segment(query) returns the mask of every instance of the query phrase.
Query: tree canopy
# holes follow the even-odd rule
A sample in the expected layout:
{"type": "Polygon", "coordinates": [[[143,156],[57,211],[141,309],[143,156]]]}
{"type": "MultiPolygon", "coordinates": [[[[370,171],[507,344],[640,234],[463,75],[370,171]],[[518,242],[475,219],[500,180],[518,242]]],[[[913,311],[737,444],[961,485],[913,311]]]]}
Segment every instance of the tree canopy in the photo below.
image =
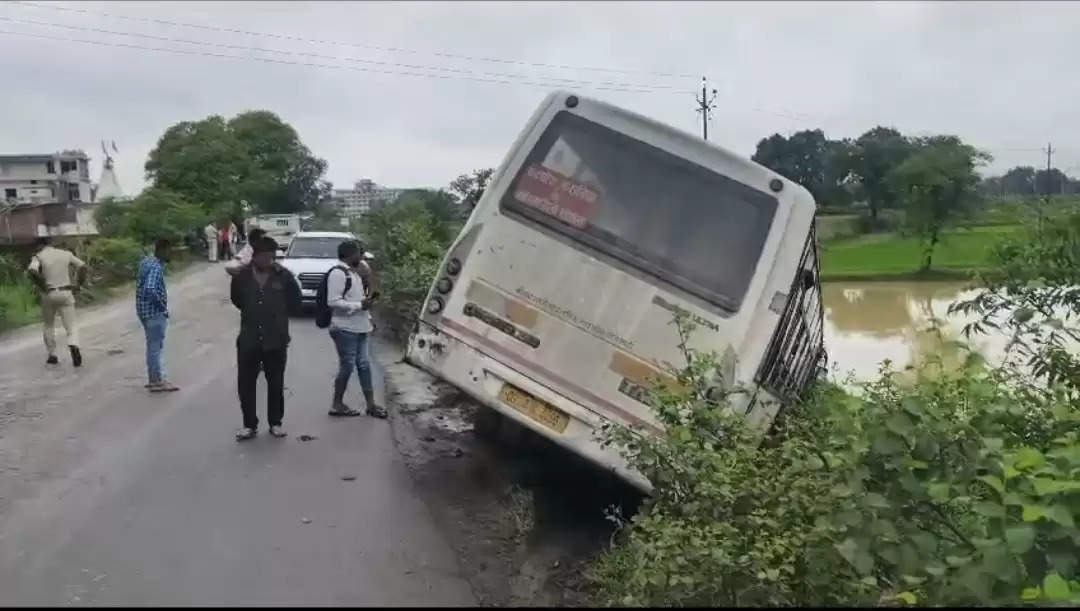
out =
{"type": "Polygon", "coordinates": [[[272,112],[260,110],[242,113],[227,121],[217,114],[198,121],[184,121],[168,128],[150,154],[145,166],[146,176],[153,186],[177,193],[209,210],[226,210],[230,216],[238,216],[241,201],[245,200],[256,210],[263,213],[286,213],[312,209],[329,196],[330,184],[323,179],[327,166],[326,161],[317,157],[304,145],[295,129],[272,112]]]}
{"type": "Polygon", "coordinates": [[[905,225],[924,241],[923,269],[930,268],[934,249],[940,239],[941,230],[972,210],[978,198],[976,188],[980,179],[975,168],[991,159],[990,155],[962,142],[958,137],[944,135],[916,139],[910,143],[912,151],[904,161],[887,175],[889,192],[899,195],[905,206],[905,225]]]}

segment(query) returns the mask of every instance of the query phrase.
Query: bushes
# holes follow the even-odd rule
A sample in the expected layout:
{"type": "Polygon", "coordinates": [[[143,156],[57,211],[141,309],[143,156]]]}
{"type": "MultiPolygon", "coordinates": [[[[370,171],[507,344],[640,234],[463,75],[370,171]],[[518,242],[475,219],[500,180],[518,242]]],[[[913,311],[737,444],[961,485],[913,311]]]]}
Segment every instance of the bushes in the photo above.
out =
{"type": "Polygon", "coordinates": [[[39,312],[37,292],[25,275],[25,266],[20,264],[16,257],[10,254],[0,254],[0,330],[17,327],[35,320],[39,312]]]}
{"type": "Polygon", "coordinates": [[[91,243],[87,252],[87,261],[91,275],[89,281],[92,285],[112,285],[124,283],[134,280],[138,265],[144,254],[142,247],[132,238],[100,238],[91,243]]]}
{"type": "Polygon", "coordinates": [[[149,245],[159,238],[167,238],[177,245],[182,244],[189,232],[208,223],[211,217],[203,208],[172,192],[152,187],[131,202],[106,201],[95,215],[101,236],[114,238],[121,237],[133,239],[140,244],[149,245]]]}
{"type": "Polygon", "coordinates": [[[430,288],[444,253],[460,229],[460,223],[439,193],[412,192],[397,201],[370,214],[360,232],[367,237],[365,247],[376,253],[378,282],[382,296],[376,307],[378,313],[400,340],[406,338],[430,288]]]}
{"type": "Polygon", "coordinates": [[[974,356],[959,373],[921,376],[914,385],[903,386],[886,366],[879,380],[862,386],[860,398],[823,383],[807,403],[790,411],[766,441],[740,417],[727,414],[725,402],[707,400],[704,391],[715,357],[688,352],[688,365],[678,378],[686,390],[653,392],[652,404],[667,430],[664,439],[642,436],[617,426],[604,432],[655,485],[651,503],[622,530],[619,544],[599,558],[589,573],[601,603],[671,606],[928,604],[933,605],[987,605],[1080,602],[1077,563],[1080,545],[1080,444],[1077,439],[1080,414],[1066,392],[1041,390],[1008,369],[987,370],[974,356]]]}

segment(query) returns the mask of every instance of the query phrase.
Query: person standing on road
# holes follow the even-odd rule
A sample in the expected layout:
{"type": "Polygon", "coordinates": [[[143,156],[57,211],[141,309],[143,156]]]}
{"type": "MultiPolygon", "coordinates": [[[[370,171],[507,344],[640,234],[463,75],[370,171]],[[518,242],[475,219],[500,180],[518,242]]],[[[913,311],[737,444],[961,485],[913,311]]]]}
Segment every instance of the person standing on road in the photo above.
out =
{"type": "Polygon", "coordinates": [[[140,262],[136,284],[136,309],[137,315],[144,329],[146,340],[146,357],[148,380],[146,387],[150,392],[172,392],[180,389],[166,380],[164,373],[164,345],[168,323],[167,291],[165,281],[165,267],[169,260],[170,241],[163,239],[156,241],[153,255],[148,255],[140,262]]]}
{"type": "Polygon", "coordinates": [[[227,224],[219,229],[218,240],[219,240],[218,253],[220,260],[227,261],[231,258],[231,254],[229,251],[229,232],[227,224]]]}
{"type": "Polygon", "coordinates": [[[257,377],[260,369],[264,372],[267,383],[267,417],[270,435],[283,438],[286,434],[282,426],[284,407],[284,376],[289,336],[289,315],[300,315],[302,299],[300,288],[293,274],[274,262],[278,244],[271,238],[263,237],[252,244],[253,251],[251,263],[231,278],[231,302],[241,311],[241,327],[236,341],[237,351],[238,392],[243,418],[243,426],[236,434],[236,440],[241,441],[253,438],[257,434],[256,391],[257,377]]]}
{"type": "Polygon", "coordinates": [[[67,336],[67,344],[75,367],[80,367],[82,363],[82,356],[80,351],[75,306],[75,297],[85,282],[87,269],[85,263],[68,250],[53,247],[51,238],[45,237],[38,240],[40,249],[32,258],[27,271],[41,293],[41,306],[43,321],[43,339],[48,354],[46,364],[57,364],[55,332],[55,317],[59,314],[67,336]],[[73,266],[77,271],[77,282],[74,286],[71,281],[70,271],[73,266]]]}
{"type": "Polygon", "coordinates": [[[204,237],[207,243],[207,254],[209,262],[217,262],[218,238],[218,232],[213,223],[208,223],[208,225],[204,227],[203,232],[204,237]]]}
{"type": "Polygon", "coordinates": [[[252,244],[266,235],[265,231],[260,228],[250,230],[247,242],[230,262],[226,264],[225,270],[230,276],[234,276],[240,272],[243,268],[250,264],[253,250],[252,244]]]}
{"type": "Polygon", "coordinates": [[[330,415],[341,417],[358,416],[359,412],[348,407],[343,401],[348,382],[355,368],[365,400],[367,415],[379,418],[387,418],[387,411],[375,403],[371,372],[368,341],[373,328],[369,311],[374,297],[370,269],[363,260],[364,248],[354,240],[348,240],[338,245],[338,258],[348,267],[338,266],[328,272],[326,293],[328,305],[332,311],[329,333],[334,342],[339,358],[339,370],[335,380],[330,415]]]}

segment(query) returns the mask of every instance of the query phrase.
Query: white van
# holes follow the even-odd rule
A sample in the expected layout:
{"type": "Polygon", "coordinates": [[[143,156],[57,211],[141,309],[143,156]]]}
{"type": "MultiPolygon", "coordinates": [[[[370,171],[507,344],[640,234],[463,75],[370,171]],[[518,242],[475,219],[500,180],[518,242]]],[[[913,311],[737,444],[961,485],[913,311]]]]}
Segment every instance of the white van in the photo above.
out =
{"type": "Polygon", "coordinates": [[[698,328],[689,346],[723,355],[717,389],[740,383],[754,390],[736,400],[732,407],[767,426],[781,405],[805,391],[824,357],[818,263],[813,231],[815,201],[805,188],[747,159],[694,136],[620,108],[561,91],[547,97],[518,138],[442,263],[407,349],[406,360],[459,387],[479,401],[649,491],[649,482],[628,467],[615,448],[602,448],[594,434],[604,421],[615,421],[661,435],[662,427],[643,398],[651,380],[666,377],[667,365],[682,363],[673,312],[687,311],[698,328]]]}

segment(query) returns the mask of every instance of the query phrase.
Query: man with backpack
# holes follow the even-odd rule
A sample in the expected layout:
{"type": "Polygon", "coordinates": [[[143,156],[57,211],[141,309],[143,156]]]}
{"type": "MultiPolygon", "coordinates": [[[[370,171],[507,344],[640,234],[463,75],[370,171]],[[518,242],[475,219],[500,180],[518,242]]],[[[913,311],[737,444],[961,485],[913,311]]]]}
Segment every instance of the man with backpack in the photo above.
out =
{"type": "Polygon", "coordinates": [[[339,358],[339,370],[335,381],[330,416],[349,417],[361,415],[359,411],[349,408],[344,402],[344,396],[352,371],[356,370],[365,400],[367,415],[378,418],[387,418],[387,411],[375,403],[368,346],[368,339],[373,329],[370,313],[370,306],[377,295],[372,286],[370,269],[363,260],[364,249],[356,241],[348,240],[338,245],[338,258],[344,264],[336,266],[326,273],[317,292],[316,301],[317,306],[316,323],[320,328],[329,327],[339,358]]]}

